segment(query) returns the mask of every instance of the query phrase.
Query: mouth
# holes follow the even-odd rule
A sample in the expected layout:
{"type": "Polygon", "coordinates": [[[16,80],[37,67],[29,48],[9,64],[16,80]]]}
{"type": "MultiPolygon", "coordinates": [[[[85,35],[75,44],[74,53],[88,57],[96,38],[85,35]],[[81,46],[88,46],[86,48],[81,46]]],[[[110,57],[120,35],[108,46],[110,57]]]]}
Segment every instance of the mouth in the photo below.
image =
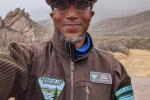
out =
{"type": "Polygon", "coordinates": [[[62,26],[63,31],[66,33],[73,33],[71,34],[75,33],[79,33],[82,29],[82,27],[81,23],[64,23],[62,26]]]}
{"type": "Polygon", "coordinates": [[[76,26],[81,26],[81,24],[75,23],[68,23],[63,25],[64,26],[73,26],[71,27],[76,26]]]}
{"type": "Polygon", "coordinates": [[[73,30],[77,29],[77,31],[80,27],[81,29],[81,24],[71,23],[72,24],[68,23],[70,24],[65,24],[64,23],[63,28],[67,29],[71,30],[69,29],[73,30]]]}

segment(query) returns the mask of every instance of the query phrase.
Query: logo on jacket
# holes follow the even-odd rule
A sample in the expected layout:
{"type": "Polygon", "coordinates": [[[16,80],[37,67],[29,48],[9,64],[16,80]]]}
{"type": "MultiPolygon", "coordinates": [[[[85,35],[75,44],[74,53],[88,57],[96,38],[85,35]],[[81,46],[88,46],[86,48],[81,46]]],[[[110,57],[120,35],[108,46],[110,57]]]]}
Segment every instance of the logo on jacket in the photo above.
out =
{"type": "Polygon", "coordinates": [[[39,79],[38,77],[38,82],[40,86],[42,92],[44,96],[45,100],[57,100],[63,89],[65,85],[65,82],[63,80],[59,79],[52,78],[46,77],[40,77],[39,79]]]}
{"type": "Polygon", "coordinates": [[[90,74],[90,81],[96,83],[110,84],[112,84],[112,78],[110,73],[106,73],[98,72],[91,71],[90,74]]]}

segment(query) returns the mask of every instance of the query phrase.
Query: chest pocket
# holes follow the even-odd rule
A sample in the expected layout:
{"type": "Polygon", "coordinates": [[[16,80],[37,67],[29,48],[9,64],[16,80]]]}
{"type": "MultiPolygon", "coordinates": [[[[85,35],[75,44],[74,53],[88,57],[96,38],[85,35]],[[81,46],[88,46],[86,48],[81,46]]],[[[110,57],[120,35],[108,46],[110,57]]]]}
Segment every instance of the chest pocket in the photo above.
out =
{"type": "Polygon", "coordinates": [[[112,88],[111,84],[97,83],[84,81],[80,82],[82,81],[78,82],[76,82],[75,87],[75,91],[74,98],[75,96],[74,100],[110,100],[111,94],[111,86],[112,88]]]}

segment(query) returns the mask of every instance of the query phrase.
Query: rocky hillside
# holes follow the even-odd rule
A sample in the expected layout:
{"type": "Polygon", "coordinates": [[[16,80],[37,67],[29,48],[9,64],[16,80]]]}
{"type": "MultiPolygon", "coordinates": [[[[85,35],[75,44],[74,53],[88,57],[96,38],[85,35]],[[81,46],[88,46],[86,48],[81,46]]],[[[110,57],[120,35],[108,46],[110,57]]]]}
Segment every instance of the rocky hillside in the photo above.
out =
{"type": "Polygon", "coordinates": [[[48,30],[51,31],[55,30],[53,28],[53,24],[51,20],[49,18],[48,20],[43,20],[37,22],[48,30]]]}
{"type": "Polygon", "coordinates": [[[93,36],[96,46],[101,49],[116,52],[116,51],[128,54],[128,48],[139,49],[143,49],[150,50],[150,11],[145,11],[131,16],[121,17],[112,18],[108,19],[98,22],[90,28],[90,32],[93,33],[93,36]]]}
{"type": "Polygon", "coordinates": [[[13,11],[10,11],[3,20],[0,16],[0,49],[4,49],[8,43],[12,41],[23,42],[27,43],[30,42],[39,42],[43,40],[43,38],[45,39],[49,39],[50,35],[51,35],[51,31],[49,31],[45,28],[36,22],[31,19],[30,18],[29,14],[27,12],[26,13],[24,9],[17,8],[13,11]]]}
{"type": "Polygon", "coordinates": [[[96,23],[96,24],[91,27],[90,31],[92,31],[92,33],[104,35],[108,34],[110,35],[129,36],[148,36],[150,37],[150,10],[149,11],[145,11],[137,14],[135,15],[123,17],[119,17],[107,19],[96,23]]]}

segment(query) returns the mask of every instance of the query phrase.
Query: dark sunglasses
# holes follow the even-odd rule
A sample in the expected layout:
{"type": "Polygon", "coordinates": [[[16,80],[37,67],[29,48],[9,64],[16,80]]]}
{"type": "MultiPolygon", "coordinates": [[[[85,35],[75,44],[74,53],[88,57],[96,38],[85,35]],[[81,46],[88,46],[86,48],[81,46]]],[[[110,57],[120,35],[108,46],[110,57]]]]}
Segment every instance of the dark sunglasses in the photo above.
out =
{"type": "Polygon", "coordinates": [[[74,5],[75,8],[79,11],[83,12],[89,9],[92,9],[92,2],[91,2],[87,0],[76,0],[72,1],[66,0],[56,0],[55,2],[51,3],[51,6],[53,10],[56,9],[60,11],[67,11],[65,10],[69,9],[70,5],[74,5]]]}

